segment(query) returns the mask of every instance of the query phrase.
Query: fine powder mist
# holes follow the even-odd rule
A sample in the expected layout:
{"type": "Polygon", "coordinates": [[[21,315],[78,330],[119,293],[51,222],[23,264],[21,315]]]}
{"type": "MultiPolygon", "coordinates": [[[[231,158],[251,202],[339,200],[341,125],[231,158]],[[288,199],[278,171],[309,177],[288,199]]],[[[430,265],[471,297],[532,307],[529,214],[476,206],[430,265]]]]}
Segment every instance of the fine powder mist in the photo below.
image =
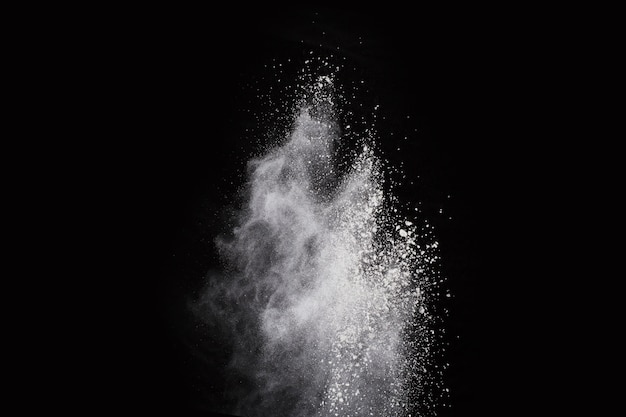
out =
{"type": "Polygon", "coordinates": [[[232,348],[224,371],[240,381],[230,392],[234,408],[222,411],[243,416],[343,417],[428,415],[432,412],[433,395],[440,383],[433,365],[436,323],[431,306],[436,283],[437,245],[426,221],[403,215],[388,179],[386,164],[378,155],[374,130],[352,139],[353,152],[343,156],[337,149],[342,139],[333,76],[313,76],[303,86],[293,114],[291,130],[267,152],[249,162],[244,204],[231,233],[216,240],[225,267],[221,273],[209,275],[204,292],[194,305],[194,312],[232,341],[232,348]]]}

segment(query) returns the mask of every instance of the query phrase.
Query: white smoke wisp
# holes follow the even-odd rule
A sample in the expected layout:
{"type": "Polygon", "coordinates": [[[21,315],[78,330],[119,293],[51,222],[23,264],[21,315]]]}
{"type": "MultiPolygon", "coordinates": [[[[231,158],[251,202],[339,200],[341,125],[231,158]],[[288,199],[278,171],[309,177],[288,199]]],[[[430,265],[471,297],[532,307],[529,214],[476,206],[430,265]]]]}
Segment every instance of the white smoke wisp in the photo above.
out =
{"type": "Polygon", "coordinates": [[[250,384],[234,395],[238,397],[237,409],[228,411],[245,416],[409,416],[411,393],[418,390],[429,344],[421,336],[426,333],[424,295],[429,279],[419,266],[433,261],[421,245],[415,223],[398,215],[384,186],[384,167],[371,145],[371,138],[364,138],[347,172],[338,172],[335,144],[340,138],[333,105],[332,80],[323,76],[313,86],[311,96],[303,102],[286,142],[249,163],[248,199],[240,220],[230,239],[221,241],[220,246],[231,267],[225,278],[209,287],[199,304],[207,308],[199,310],[228,326],[236,342],[230,368],[248,378],[250,384]]]}

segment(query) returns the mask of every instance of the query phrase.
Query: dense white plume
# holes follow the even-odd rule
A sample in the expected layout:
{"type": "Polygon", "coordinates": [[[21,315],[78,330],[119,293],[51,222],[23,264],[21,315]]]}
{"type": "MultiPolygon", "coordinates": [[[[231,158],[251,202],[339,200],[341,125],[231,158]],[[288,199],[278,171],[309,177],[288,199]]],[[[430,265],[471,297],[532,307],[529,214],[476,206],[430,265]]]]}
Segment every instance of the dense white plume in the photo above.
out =
{"type": "Polygon", "coordinates": [[[231,235],[218,241],[227,267],[220,279],[212,279],[196,310],[222,326],[235,341],[229,369],[245,377],[248,383],[237,393],[238,407],[228,412],[248,416],[378,416],[406,416],[419,395],[431,344],[427,292],[431,279],[425,267],[435,261],[437,243],[421,237],[415,220],[400,216],[385,181],[385,167],[376,154],[374,133],[361,139],[347,169],[339,170],[336,145],[341,136],[335,113],[332,78],[320,77],[308,87],[308,95],[302,100],[289,135],[263,156],[250,161],[245,206],[231,235]]]}

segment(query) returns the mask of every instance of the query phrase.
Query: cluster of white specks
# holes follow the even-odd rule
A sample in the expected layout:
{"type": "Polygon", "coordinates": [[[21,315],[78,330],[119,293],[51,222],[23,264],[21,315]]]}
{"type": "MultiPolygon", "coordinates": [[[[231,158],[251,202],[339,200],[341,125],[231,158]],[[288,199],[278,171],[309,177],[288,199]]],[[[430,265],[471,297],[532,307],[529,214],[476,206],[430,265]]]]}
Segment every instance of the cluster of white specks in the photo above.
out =
{"type": "MultiPolygon", "coordinates": [[[[292,407],[289,415],[358,417],[367,416],[412,416],[428,414],[439,382],[432,357],[436,334],[428,298],[436,285],[437,243],[428,224],[417,218],[407,216],[386,182],[388,166],[377,155],[375,129],[370,120],[351,118],[351,97],[342,96],[343,89],[336,80],[340,68],[335,59],[309,56],[298,76],[294,99],[274,109],[296,120],[287,136],[250,163],[249,198],[245,213],[230,242],[222,246],[235,258],[240,273],[232,277],[220,295],[232,298],[245,312],[242,317],[256,316],[257,340],[241,342],[258,346],[261,355],[253,360],[235,360],[244,364],[259,390],[240,402],[238,412],[249,416],[274,414],[282,407],[292,407]],[[351,141],[352,153],[340,154],[341,140],[351,141]]],[[[279,72],[282,65],[273,62],[273,68],[279,72]]],[[[378,105],[370,110],[375,115],[378,105]]]]}

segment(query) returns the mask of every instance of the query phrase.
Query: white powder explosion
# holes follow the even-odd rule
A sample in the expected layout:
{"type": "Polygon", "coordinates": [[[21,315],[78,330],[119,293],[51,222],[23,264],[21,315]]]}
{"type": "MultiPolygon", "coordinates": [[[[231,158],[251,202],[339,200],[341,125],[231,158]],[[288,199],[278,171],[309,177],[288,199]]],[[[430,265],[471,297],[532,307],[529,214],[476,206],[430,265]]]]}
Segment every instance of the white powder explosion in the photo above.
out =
{"type": "Polygon", "coordinates": [[[307,87],[288,138],[263,156],[250,162],[246,205],[231,238],[219,240],[227,270],[222,278],[212,280],[196,309],[228,329],[235,342],[229,369],[246,381],[234,394],[237,402],[236,409],[224,411],[243,416],[346,417],[416,416],[427,402],[425,384],[429,381],[434,328],[428,302],[429,290],[435,278],[431,271],[437,258],[437,243],[417,226],[418,220],[401,216],[395,205],[396,199],[385,186],[385,165],[376,155],[374,134],[359,139],[358,153],[350,159],[349,169],[339,170],[336,144],[341,138],[337,119],[332,77],[319,77],[307,87]]]}

